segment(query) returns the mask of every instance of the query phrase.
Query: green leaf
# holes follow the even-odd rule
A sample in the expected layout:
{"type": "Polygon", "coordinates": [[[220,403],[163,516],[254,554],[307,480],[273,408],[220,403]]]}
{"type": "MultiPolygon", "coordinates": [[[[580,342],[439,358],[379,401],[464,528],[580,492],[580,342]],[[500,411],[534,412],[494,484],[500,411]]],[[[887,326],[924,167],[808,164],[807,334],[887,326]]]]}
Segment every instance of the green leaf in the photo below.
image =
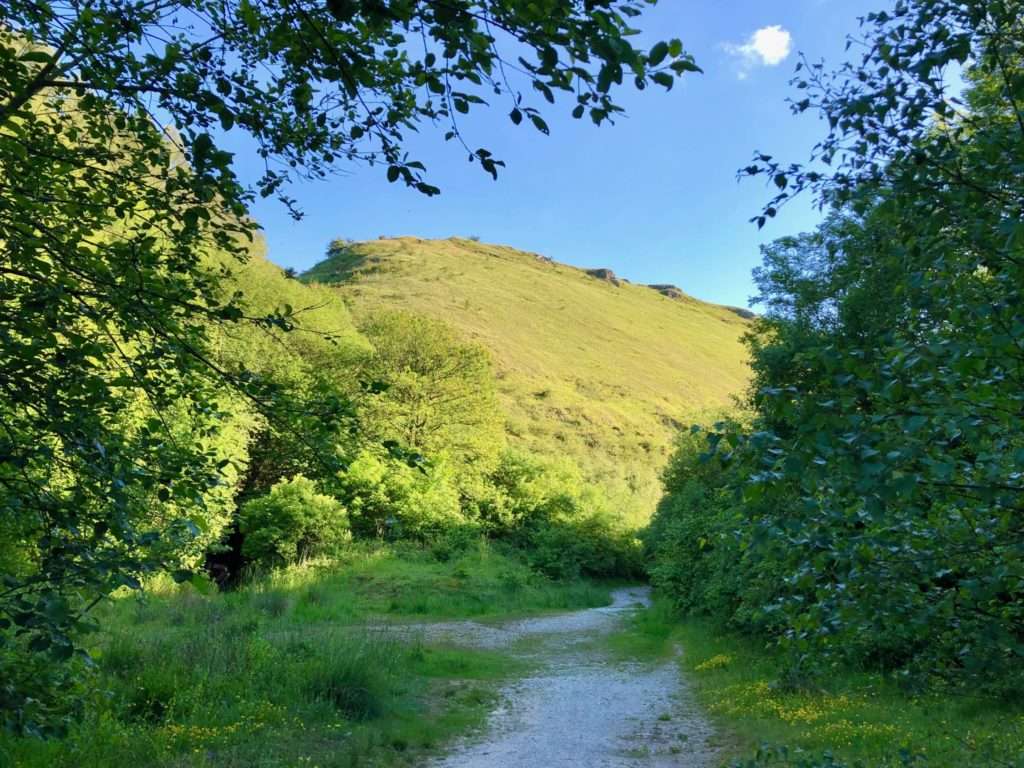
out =
{"type": "Polygon", "coordinates": [[[663,72],[658,72],[651,75],[651,79],[656,83],[664,87],[669,90],[673,87],[674,79],[670,74],[663,72]]]}
{"type": "Polygon", "coordinates": [[[668,54],[669,52],[669,45],[665,42],[657,42],[651,49],[648,55],[648,64],[655,67],[661,64],[668,54]]]}

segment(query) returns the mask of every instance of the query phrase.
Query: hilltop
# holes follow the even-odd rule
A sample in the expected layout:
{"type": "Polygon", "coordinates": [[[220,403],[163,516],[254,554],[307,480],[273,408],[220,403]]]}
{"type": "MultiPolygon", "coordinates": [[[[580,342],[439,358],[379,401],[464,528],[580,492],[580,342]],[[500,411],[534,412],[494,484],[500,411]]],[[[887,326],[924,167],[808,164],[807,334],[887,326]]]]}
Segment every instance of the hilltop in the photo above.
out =
{"type": "Polygon", "coordinates": [[[589,478],[602,484],[620,502],[624,515],[639,523],[649,515],[660,493],[658,475],[675,429],[701,414],[727,407],[749,379],[741,337],[750,323],[746,311],[698,301],[674,286],[632,284],[604,268],[582,269],[555,262],[543,256],[465,239],[432,240],[404,237],[357,243],[335,243],[326,259],[301,276],[305,282],[329,284],[345,299],[357,321],[380,308],[413,310],[443,319],[491,351],[495,363],[500,397],[507,413],[509,440],[544,455],[573,458],[589,478]]]}

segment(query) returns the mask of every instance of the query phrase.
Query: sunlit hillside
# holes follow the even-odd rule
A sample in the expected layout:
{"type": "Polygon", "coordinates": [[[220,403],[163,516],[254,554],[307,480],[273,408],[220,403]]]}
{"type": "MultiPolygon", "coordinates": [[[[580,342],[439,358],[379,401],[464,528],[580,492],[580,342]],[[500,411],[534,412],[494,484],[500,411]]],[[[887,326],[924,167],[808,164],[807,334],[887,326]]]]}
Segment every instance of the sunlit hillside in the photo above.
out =
{"type": "Polygon", "coordinates": [[[674,427],[707,411],[726,406],[744,389],[748,374],[740,338],[749,322],[738,311],[693,299],[672,286],[651,287],[629,283],[600,268],[588,271],[553,262],[539,255],[463,239],[435,240],[393,238],[343,246],[303,276],[306,281],[332,284],[341,292],[357,319],[381,307],[409,309],[441,317],[491,350],[495,361],[511,439],[548,455],[571,457],[620,499],[624,514],[639,521],[649,515],[658,496],[658,472],[663,463],[674,427]]]}

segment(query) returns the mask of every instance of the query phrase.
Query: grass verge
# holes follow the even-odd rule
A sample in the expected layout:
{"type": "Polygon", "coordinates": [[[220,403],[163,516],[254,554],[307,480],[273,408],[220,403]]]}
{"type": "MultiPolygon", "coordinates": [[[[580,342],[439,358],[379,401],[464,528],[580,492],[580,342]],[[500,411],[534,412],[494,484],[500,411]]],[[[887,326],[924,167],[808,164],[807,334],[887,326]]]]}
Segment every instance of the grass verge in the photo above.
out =
{"type": "Polygon", "coordinates": [[[584,583],[557,584],[538,577],[516,561],[484,548],[439,563],[428,551],[354,550],[345,563],[297,568],[262,579],[230,594],[201,594],[189,586],[155,585],[142,601],[133,596],[114,601],[103,610],[102,631],[91,648],[99,669],[87,679],[83,714],[64,738],[45,741],[0,735],[0,765],[24,768],[121,767],[198,768],[403,766],[421,764],[425,756],[455,736],[481,724],[494,703],[498,683],[523,672],[522,664],[496,652],[433,646],[371,626],[381,615],[451,618],[581,607],[608,602],[608,590],[584,583]]]}
{"type": "Polygon", "coordinates": [[[867,768],[914,765],[920,768],[1015,767],[1024,765],[1024,707],[970,696],[937,693],[909,696],[881,675],[838,670],[813,690],[786,690],[776,685],[781,664],[780,656],[749,639],[722,632],[709,622],[697,619],[679,620],[664,602],[658,604],[639,615],[630,629],[616,643],[651,654],[663,654],[677,643],[683,650],[680,663],[701,704],[729,735],[728,764],[752,768],[763,766],[840,767],[861,765],[867,768]],[[763,744],[784,745],[785,751],[762,749],[763,744]]]}

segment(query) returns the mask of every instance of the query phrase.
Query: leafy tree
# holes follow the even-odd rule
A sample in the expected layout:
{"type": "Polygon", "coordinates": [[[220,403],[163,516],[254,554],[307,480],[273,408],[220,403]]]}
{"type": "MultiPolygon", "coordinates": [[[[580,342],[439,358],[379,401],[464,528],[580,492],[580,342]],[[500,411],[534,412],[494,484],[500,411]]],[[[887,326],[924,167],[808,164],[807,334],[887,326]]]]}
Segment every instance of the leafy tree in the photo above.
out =
{"type": "Polygon", "coordinates": [[[452,468],[443,461],[409,463],[378,447],[361,450],[338,476],[332,488],[349,510],[353,532],[363,537],[424,539],[433,535],[475,524],[463,514],[452,468]]]}
{"type": "MultiPolygon", "coordinates": [[[[321,178],[339,162],[364,161],[386,164],[388,176],[432,195],[439,190],[423,181],[423,166],[404,155],[404,133],[422,121],[448,123],[447,138],[462,139],[456,118],[493,97],[505,100],[513,123],[528,122],[545,134],[549,130],[533,100],[555,103],[556,93],[568,94],[575,103],[573,114],[601,124],[622,111],[610,93],[627,78],[641,88],[652,82],[669,89],[675,76],[699,70],[677,40],[658,43],[645,52],[630,43],[631,21],[655,0],[524,0],[382,3],[369,0],[233,0],[227,3],[196,0],[133,3],[105,0],[87,5],[17,0],[4,6],[0,22],[30,46],[9,42],[3,57],[3,93],[0,120],[7,122],[39,96],[74,91],[143,119],[165,113],[182,132],[182,143],[196,172],[231,204],[247,198],[230,169],[231,156],[217,149],[209,131],[214,127],[243,129],[255,139],[268,167],[257,186],[263,195],[277,194],[293,172],[321,178]]],[[[475,149],[469,155],[494,176],[500,163],[486,149],[475,149]]]]}
{"type": "Polygon", "coordinates": [[[361,403],[360,420],[365,435],[380,442],[393,441],[410,450],[433,457],[448,456],[463,470],[462,476],[481,475],[494,468],[504,440],[503,424],[495,393],[493,368],[487,350],[459,339],[453,329],[442,321],[406,312],[379,312],[361,324],[360,328],[376,350],[363,371],[364,378],[375,385],[361,403]]]}
{"type": "Polygon", "coordinates": [[[597,577],[635,577],[640,571],[640,546],[632,531],[615,519],[610,502],[598,487],[586,483],[579,468],[569,460],[541,460],[519,451],[509,450],[502,454],[500,463],[489,478],[487,493],[476,501],[476,512],[485,530],[492,536],[518,547],[532,567],[554,578],[576,578],[582,575],[597,577]]]}
{"type": "MultiPolygon", "coordinates": [[[[841,659],[893,670],[909,683],[939,680],[1008,692],[1018,689],[1024,650],[1024,508],[1021,375],[1024,370],[1024,226],[1020,218],[1024,186],[1024,9],[1019,2],[957,2],[910,0],[865,19],[862,59],[829,76],[822,65],[804,63],[795,85],[807,94],[793,105],[796,111],[819,108],[831,130],[814,154],[829,165],[785,166],[762,154],[748,172],[768,174],[780,192],[758,220],[763,224],[793,193],[812,192],[832,213],[815,233],[780,240],[765,250],[765,265],[756,275],[766,312],[751,338],[756,383],[749,402],[755,414],[753,426],[723,425],[709,443],[741,499],[731,505],[743,577],[757,583],[766,574],[779,574],[773,590],[740,596],[729,610],[757,612],[779,630],[797,668],[813,668],[841,659]],[[964,65],[967,88],[961,96],[950,95],[948,69],[964,65]]],[[[698,556],[722,585],[730,575],[702,551],[698,556]]]]}

